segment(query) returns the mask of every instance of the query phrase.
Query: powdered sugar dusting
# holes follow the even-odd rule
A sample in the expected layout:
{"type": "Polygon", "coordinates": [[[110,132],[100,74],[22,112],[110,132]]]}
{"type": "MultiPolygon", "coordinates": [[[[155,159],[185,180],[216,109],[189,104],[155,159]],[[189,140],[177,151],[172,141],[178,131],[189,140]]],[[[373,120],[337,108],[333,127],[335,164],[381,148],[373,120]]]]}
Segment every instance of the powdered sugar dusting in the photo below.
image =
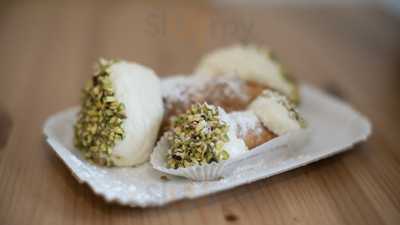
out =
{"type": "Polygon", "coordinates": [[[161,85],[162,87],[162,95],[166,102],[166,106],[168,107],[168,104],[172,102],[179,102],[183,104],[187,104],[192,103],[193,99],[200,98],[204,96],[209,99],[217,100],[221,98],[235,96],[238,100],[247,101],[250,97],[244,90],[246,82],[236,78],[220,76],[222,77],[213,77],[205,75],[195,75],[189,76],[179,75],[162,79],[161,85]]]}
{"type": "Polygon", "coordinates": [[[237,111],[235,112],[229,113],[230,117],[236,122],[238,127],[237,131],[237,135],[240,137],[244,137],[250,132],[254,132],[257,134],[261,133],[263,130],[262,124],[254,113],[250,111],[237,111]]]}
{"type": "Polygon", "coordinates": [[[187,97],[185,97],[188,89],[194,84],[193,79],[188,79],[188,76],[179,75],[177,76],[168,77],[163,79],[162,78],[161,86],[162,92],[162,96],[172,101],[178,101],[182,102],[187,101],[187,97]]]}
{"type": "Polygon", "coordinates": [[[220,107],[218,107],[219,115],[221,120],[226,123],[229,127],[228,134],[229,140],[224,146],[224,147],[229,154],[230,158],[235,158],[247,152],[248,149],[243,139],[238,137],[237,135],[238,125],[235,120],[220,107]]]}
{"type": "MultiPolygon", "coordinates": [[[[207,77],[208,83],[212,83],[211,82],[215,84],[215,86],[226,86],[223,90],[223,94],[222,96],[236,96],[241,100],[248,100],[249,96],[243,91],[243,86],[245,85],[245,81],[238,79],[230,79],[227,77],[222,77],[218,79],[207,77]]],[[[221,94],[217,96],[211,96],[211,98],[214,97],[214,98],[221,97],[221,94]]],[[[212,94],[217,95],[217,93],[215,92],[212,94]]]]}

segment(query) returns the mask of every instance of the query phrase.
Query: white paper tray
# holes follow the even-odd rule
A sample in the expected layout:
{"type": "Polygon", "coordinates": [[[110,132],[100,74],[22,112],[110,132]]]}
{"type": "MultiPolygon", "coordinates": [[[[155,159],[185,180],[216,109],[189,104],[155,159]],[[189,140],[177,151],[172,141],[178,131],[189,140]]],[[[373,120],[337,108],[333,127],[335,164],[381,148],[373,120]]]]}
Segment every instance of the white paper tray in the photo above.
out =
{"type": "Polygon", "coordinates": [[[303,148],[289,151],[273,151],[263,157],[255,159],[254,164],[251,168],[242,168],[233,172],[232,176],[216,181],[198,182],[167,175],[168,179],[160,179],[164,174],[153,169],[149,163],[133,168],[104,168],[87,163],[73,146],[72,142],[73,132],[73,122],[78,108],[69,109],[52,116],[47,120],[44,126],[44,132],[47,137],[47,141],[58,155],[70,169],[79,182],[88,184],[96,194],[103,196],[106,201],[114,201],[124,205],[145,207],[162,205],[185,198],[194,198],[225,190],[284,172],[319,160],[347,150],[357,143],[366,140],[371,131],[371,126],[368,120],[345,103],[327,95],[317,89],[307,85],[302,85],[301,90],[302,103],[300,109],[311,129],[310,140],[303,148]]]}

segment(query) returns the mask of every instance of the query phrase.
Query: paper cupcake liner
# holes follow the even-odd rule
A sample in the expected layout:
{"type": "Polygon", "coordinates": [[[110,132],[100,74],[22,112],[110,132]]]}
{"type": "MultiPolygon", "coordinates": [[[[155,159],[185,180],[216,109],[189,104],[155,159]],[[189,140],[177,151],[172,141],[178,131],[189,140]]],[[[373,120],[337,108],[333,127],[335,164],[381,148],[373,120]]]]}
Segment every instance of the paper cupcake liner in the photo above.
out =
{"type": "Polygon", "coordinates": [[[167,167],[166,161],[168,148],[168,144],[165,135],[160,139],[151,155],[150,162],[154,169],[169,174],[188,178],[193,180],[202,181],[216,180],[227,177],[237,170],[246,170],[256,168],[255,162],[259,159],[272,160],[284,156],[282,155],[293,154],[298,149],[305,145],[310,135],[311,130],[308,128],[290,132],[275,138],[257,147],[252,149],[248,152],[237,157],[216,163],[214,162],[210,164],[202,165],[197,165],[185,168],[172,169],[167,167]]]}

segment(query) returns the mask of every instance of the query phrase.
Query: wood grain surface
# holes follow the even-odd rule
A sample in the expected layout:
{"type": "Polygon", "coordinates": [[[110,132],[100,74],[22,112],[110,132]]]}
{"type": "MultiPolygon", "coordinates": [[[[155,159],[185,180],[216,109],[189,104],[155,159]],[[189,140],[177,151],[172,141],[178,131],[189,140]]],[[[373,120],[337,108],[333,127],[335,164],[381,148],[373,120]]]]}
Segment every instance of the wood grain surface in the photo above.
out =
{"type": "Polygon", "coordinates": [[[75,1],[17,2],[7,1],[0,4],[0,225],[47,224],[274,224],[400,224],[400,23],[375,6],[345,7],[321,6],[317,7],[244,5],[232,6],[213,4],[206,1],[139,1],[81,2],[75,1]],[[271,47],[285,64],[287,69],[297,78],[314,84],[347,101],[370,118],[374,127],[370,140],[346,153],[270,178],[200,199],[179,201],[165,207],[143,209],[107,204],[85,185],[78,184],[66,167],[56,156],[45,142],[42,133],[43,122],[51,114],[78,103],[80,90],[84,81],[90,77],[93,62],[100,56],[121,58],[139,62],[153,68],[159,74],[190,73],[200,56],[211,49],[237,42],[252,42],[271,47]]]}

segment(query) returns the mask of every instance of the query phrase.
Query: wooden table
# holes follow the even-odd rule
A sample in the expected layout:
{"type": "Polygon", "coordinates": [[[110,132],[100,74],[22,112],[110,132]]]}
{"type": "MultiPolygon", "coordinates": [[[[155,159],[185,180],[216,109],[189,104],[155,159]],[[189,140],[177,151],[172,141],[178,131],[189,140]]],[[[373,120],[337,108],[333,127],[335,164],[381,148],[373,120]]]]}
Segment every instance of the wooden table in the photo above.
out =
{"type": "Polygon", "coordinates": [[[229,6],[212,4],[205,1],[194,3],[139,1],[135,3],[75,2],[54,4],[49,0],[47,3],[33,2],[28,3],[10,2],[0,3],[0,66],[1,70],[0,91],[0,224],[9,225],[20,224],[231,224],[400,224],[400,23],[377,7],[291,7],[250,5],[229,6]],[[346,153],[264,180],[196,200],[185,200],[160,208],[145,209],[124,207],[106,203],[86,186],[78,184],[66,167],[56,156],[45,142],[42,133],[43,122],[51,114],[78,103],[80,87],[91,74],[92,63],[100,56],[121,58],[139,62],[153,68],[158,74],[190,73],[200,56],[211,49],[239,41],[256,43],[270,46],[284,62],[287,68],[298,78],[314,84],[346,100],[370,118],[374,126],[373,135],[367,142],[346,153]]]}

